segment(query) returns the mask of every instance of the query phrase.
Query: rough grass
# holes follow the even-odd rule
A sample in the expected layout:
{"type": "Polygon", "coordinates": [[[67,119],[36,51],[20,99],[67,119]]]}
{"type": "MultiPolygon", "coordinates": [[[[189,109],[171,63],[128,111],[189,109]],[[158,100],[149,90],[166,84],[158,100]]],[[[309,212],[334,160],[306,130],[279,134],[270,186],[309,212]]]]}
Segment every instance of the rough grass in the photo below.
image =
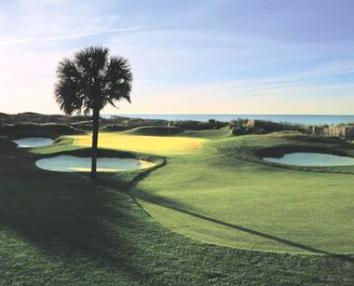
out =
{"type": "Polygon", "coordinates": [[[26,137],[48,137],[53,139],[61,135],[68,135],[77,134],[81,132],[81,131],[75,128],[68,125],[51,123],[43,124],[26,123],[24,124],[14,124],[5,126],[0,128],[0,133],[2,136],[6,136],[12,139],[18,139],[26,137]]]}

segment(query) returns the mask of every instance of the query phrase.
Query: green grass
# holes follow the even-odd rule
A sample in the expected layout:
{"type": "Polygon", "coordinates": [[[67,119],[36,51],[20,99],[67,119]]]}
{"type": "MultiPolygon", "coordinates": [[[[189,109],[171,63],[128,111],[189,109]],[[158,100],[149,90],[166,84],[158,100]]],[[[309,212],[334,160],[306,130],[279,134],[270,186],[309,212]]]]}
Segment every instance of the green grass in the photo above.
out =
{"type": "Polygon", "coordinates": [[[81,131],[75,128],[65,124],[45,123],[46,124],[25,123],[23,124],[14,124],[2,127],[0,130],[1,135],[6,136],[12,139],[18,139],[26,137],[44,137],[55,138],[59,135],[70,135],[74,134],[83,133],[81,131]]]}
{"type": "MultiPolygon", "coordinates": [[[[220,130],[196,131],[184,132],[174,137],[162,137],[149,135],[139,136],[116,132],[102,134],[100,146],[107,148],[162,154],[168,157],[168,164],[155,172],[134,189],[134,195],[140,203],[154,218],[173,231],[198,240],[232,247],[268,251],[303,253],[354,253],[354,238],[351,234],[351,227],[354,223],[354,192],[350,186],[354,167],[310,168],[280,168],[273,164],[266,164],[261,161],[258,154],[263,150],[270,152],[293,150],[316,150],[332,152],[354,156],[354,146],[332,138],[315,138],[292,132],[274,133],[270,135],[258,135],[238,137],[231,136],[227,129],[220,130]]],[[[74,146],[89,146],[90,135],[75,137],[74,146]]],[[[146,129],[153,135],[158,128],[146,129]]]]}
{"type": "MultiPolygon", "coordinates": [[[[151,135],[133,135],[122,132],[100,132],[99,145],[101,148],[114,149],[144,153],[149,154],[165,156],[185,154],[189,154],[201,148],[206,141],[206,140],[202,138],[180,137],[175,137],[151,135]]],[[[74,146],[87,147],[91,147],[91,137],[90,134],[68,137],[74,139],[73,144],[74,146]]]]}
{"type": "MultiPolygon", "coordinates": [[[[262,186],[251,173],[256,170],[262,173],[260,179],[267,174],[290,174],[292,180],[304,176],[314,176],[319,173],[307,173],[299,171],[274,168],[256,163],[249,163],[231,155],[234,147],[247,145],[243,140],[256,147],[260,137],[234,139],[220,136],[220,139],[210,140],[198,153],[168,156],[168,164],[154,171],[135,186],[137,174],[109,176],[101,176],[97,183],[92,183],[87,176],[43,171],[33,166],[36,159],[58,152],[80,152],[79,146],[72,146],[72,140],[65,138],[59,141],[57,145],[38,149],[29,152],[17,148],[7,140],[0,138],[0,285],[241,285],[352,285],[354,281],[353,259],[348,256],[283,254],[244,250],[203,243],[180,235],[176,232],[183,232],[193,223],[206,238],[195,237],[209,242],[214,226],[219,224],[210,221],[203,227],[206,216],[215,215],[214,219],[218,219],[222,208],[221,202],[213,201],[217,192],[236,192],[244,179],[251,187],[262,186]],[[158,214],[161,208],[170,221],[174,221],[177,227],[175,233],[159,224],[164,221],[158,214]],[[139,199],[153,216],[149,216],[131,194],[132,190],[139,194],[139,199]],[[171,207],[198,213],[199,219],[192,213],[188,215],[171,207]],[[206,203],[213,207],[210,214],[206,212],[206,203]],[[221,184],[217,176],[230,180],[221,184]],[[238,173],[245,179],[238,178],[238,173]],[[226,170],[228,175],[222,175],[226,170]]],[[[349,174],[319,174],[341,178],[352,178],[349,174]]],[[[245,191],[238,197],[246,202],[243,211],[250,202],[245,191]]],[[[235,199],[232,194],[221,201],[225,206],[230,205],[229,199],[235,199]]],[[[257,208],[268,209],[256,202],[251,211],[260,212],[257,208]]],[[[352,224],[351,217],[347,217],[348,230],[352,224]]],[[[233,230],[232,238],[240,231],[233,230]]],[[[332,181],[330,186],[342,183],[332,181]]],[[[260,191],[267,191],[266,184],[260,191]]],[[[317,191],[322,194],[330,191],[317,191]]],[[[347,208],[346,213],[350,214],[351,210],[347,208]]],[[[348,184],[346,190],[350,194],[348,184]]]]}
{"type": "Polygon", "coordinates": [[[135,135],[146,135],[165,136],[169,136],[177,134],[183,131],[182,130],[182,129],[175,127],[155,126],[142,126],[125,131],[125,133],[135,135]]]}
{"type": "Polygon", "coordinates": [[[353,181],[353,175],[344,173],[354,173],[353,167],[322,168],[281,168],[271,164],[264,164],[256,155],[259,150],[265,147],[284,148],[294,145],[313,149],[320,148],[354,154],[354,148],[343,143],[334,144],[328,139],[323,142],[309,142],[295,134],[277,134],[266,136],[254,136],[234,137],[210,142],[207,146],[192,155],[171,157],[165,167],[158,170],[139,184],[134,193],[144,208],[161,223],[172,230],[189,237],[203,241],[232,247],[270,251],[302,253],[354,253],[354,238],[351,229],[354,224],[354,190],[351,186],[353,181]]]}

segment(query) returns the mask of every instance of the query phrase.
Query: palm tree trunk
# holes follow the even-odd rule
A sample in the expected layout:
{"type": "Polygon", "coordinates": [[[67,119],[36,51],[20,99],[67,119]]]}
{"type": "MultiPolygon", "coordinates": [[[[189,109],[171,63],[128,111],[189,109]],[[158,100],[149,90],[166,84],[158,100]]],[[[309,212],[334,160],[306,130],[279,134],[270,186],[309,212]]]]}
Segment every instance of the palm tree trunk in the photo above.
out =
{"type": "Polygon", "coordinates": [[[93,111],[93,117],[92,115],[93,123],[92,143],[92,151],[91,160],[92,158],[91,167],[91,179],[96,179],[97,175],[97,151],[98,143],[99,123],[99,112],[100,114],[98,107],[96,110],[96,107],[93,111]]]}

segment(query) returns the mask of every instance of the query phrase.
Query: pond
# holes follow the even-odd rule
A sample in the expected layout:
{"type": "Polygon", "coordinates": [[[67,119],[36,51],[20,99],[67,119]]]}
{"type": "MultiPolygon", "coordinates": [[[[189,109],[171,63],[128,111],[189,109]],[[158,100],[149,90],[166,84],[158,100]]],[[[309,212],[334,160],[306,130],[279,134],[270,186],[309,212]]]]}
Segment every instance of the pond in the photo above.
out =
{"type": "Polygon", "coordinates": [[[53,144],[54,140],[53,140],[49,138],[39,137],[30,137],[26,138],[23,138],[11,141],[15,143],[16,143],[18,148],[32,148],[46,146],[53,144]]]}
{"type": "Polygon", "coordinates": [[[308,152],[295,152],[286,154],[279,158],[269,157],[264,157],[263,160],[274,163],[284,164],[298,166],[324,167],[337,166],[345,166],[354,165],[354,158],[329,154],[308,152]]]}
{"type": "MultiPolygon", "coordinates": [[[[55,157],[45,158],[41,159],[36,162],[36,166],[41,169],[60,172],[91,172],[91,157],[80,157],[69,155],[61,155],[55,157]]],[[[148,161],[131,158],[97,158],[97,172],[109,172],[130,171],[134,170],[145,169],[153,166],[155,164],[148,161]]]]}

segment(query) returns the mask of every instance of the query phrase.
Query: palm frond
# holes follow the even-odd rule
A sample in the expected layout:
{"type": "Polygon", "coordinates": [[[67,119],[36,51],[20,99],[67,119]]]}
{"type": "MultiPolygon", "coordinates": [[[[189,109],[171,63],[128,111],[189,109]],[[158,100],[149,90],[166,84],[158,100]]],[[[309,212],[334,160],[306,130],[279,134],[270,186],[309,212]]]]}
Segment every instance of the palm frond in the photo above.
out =
{"type": "Polygon", "coordinates": [[[88,114],[94,108],[103,109],[108,103],[116,108],[116,102],[124,99],[130,102],[130,95],[133,77],[129,63],[125,58],[116,56],[110,56],[108,48],[96,47],[90,47],[76,53],[72,59],[65,59],[58,64],[57,75],[58,80],[55,86],[55,98],[61,109],[67,114],[71,114],[75,112],[88,114]]]}
{"type": "Polygon", "coordinates": [[[114,102],[123,99],[128,100],[126,101],[131,102],[130,95],[133,78],[130,66],[128,62],[125,58],[119,57],[111,57],[107,68],[107,72],[105,78],[105,84],[103,89],[105,98],[106,101],[112,105],[115,106],[114,102]]]}
{"type": "Polygon", "coordinates": [[[64,59],[59,65],[57,71],[58,82],[55,84],[55,88],[54,95],[55,93],[55,98],[60,107],[66,114],[70,115],[76,111],[80,113],[82,106],[82,95],[80,87],[81,78],[80,74],[77,69],[74,62],[68,59],[64,59]]]}

